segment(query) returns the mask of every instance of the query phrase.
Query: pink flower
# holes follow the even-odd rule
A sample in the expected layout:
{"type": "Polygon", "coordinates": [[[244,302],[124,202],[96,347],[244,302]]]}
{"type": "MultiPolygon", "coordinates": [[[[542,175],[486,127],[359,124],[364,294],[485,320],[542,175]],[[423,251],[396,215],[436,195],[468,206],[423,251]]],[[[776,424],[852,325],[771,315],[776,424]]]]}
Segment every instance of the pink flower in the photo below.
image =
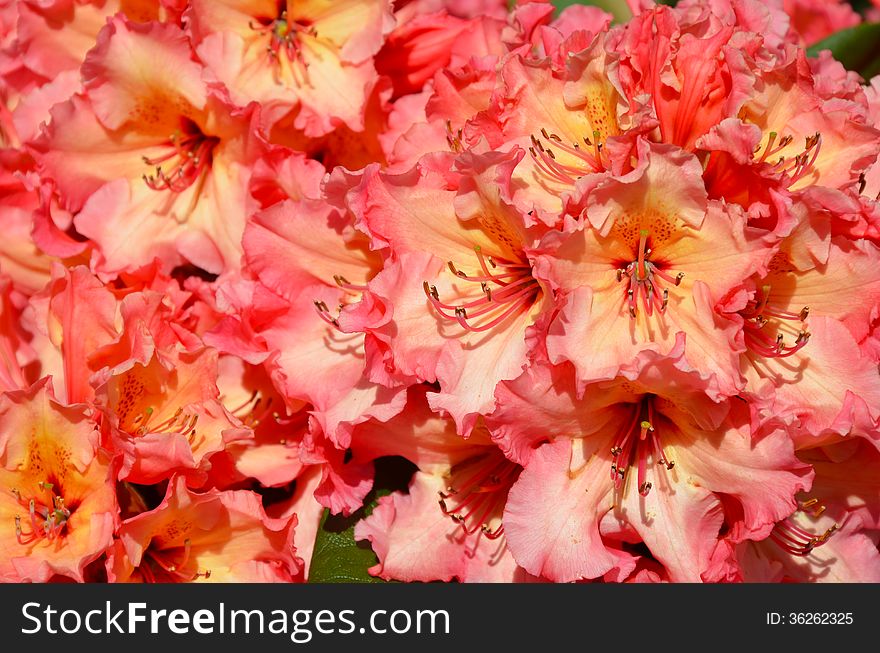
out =
{"type": "Polygon", "coordinates": [[[632,119],[622,117],[629,110],[616,76],[616,60],[605,49],[606,35],[601,33],[583,45],[573,38],[565,43],[567,49],[579,48],[575,55],[566,58],[564,66],[548,59],[534,61],[515,56],[506,61],[500,71],[498,85],[490,107],[478,116],[464,131],[470,144],[487,137],[494,148],[506,151],[517,145],[529,153],[512,173],[512,193],[515,204],[525,213],[535,211],[536,217],[552,226],[560,221],[560,213],[581,177],[603,172],[613,166],[608,149],[632,119]]]}
{"type": "Polygon", "coordinates": [[[217,383],[220,394],[219,399],[232,415],[253,431],[253,438],[226,442],[223,453],[211,456],[211,475],[214,485],[220,487],[229,486],[248,478],[255,478],[263,487],[277,487],[285,485],[298,478],[305,468],[299,456],[298,448],[308,427],[308,414],[304,409],[286,416],[285,402],[272,385],[268,375],[263,367],[250,365],[235,356],[225,355],[219,358],[217,383]]]}
{"type": "Polygon", "coordinates": [[[503,384],[499,390],[499,408],[487,423],[504,450],[515,455],[525,467],[509,496],[502,521],[513,558],[530,573],[563,582],[615,573],[625,578],[635,563],[619,543],[643,541],[674,582],[699,581],[708,567],[723,524],[735,540],[766,536],[778,521],[793,511],[795,491],[807,489],[813,472],[795,458],[792,444],[784,432],[778,429],[759,438],[751,436],[748,411],[737,401],[714,404],[703,394],[699,378],[693,375],[684,383],[671,383],[670,361],[659,361],[633,380],[622,378],[589,386],[580,400],[568,368],[534,368],[515,382],[503,384]]]}
{"type": "Polygon", "coordinates": [[[148,484],[156,483],[178,472],[184,472],[188,481],[196,487],[203,483],[210,455],[223,450],[227,444],[252,437],[251,432],[228,412],[218,400],[217,378],[217,355],[215,351],[202,349],[193,352],[175,351],[156,352],[146,363],[135,362],[112,374],[98,390],[98,402],[107,415],[110,440],[114,449],[121,452],[123,457],[119,478],[135,483],[148,484]]]}
{"type": "Polygon", "coordinates": [[[613,378],[620,373],[634,375],[658,355],[679,360],[676,367],[684,372],[696,370],[706,382],[706,391],[713,397],[735,395],[742,386],[737,355],[740,324],[718,314],[715,305],[743,288],[751,275],[765,266],[770,253],[768,245],[746,226],[738,208],[707,200],[698,159],[675,147],[639,142],[640,162],[631,173],[598,181],[585,198],[585,223],[571,225],[561,239],[554,251],[539,258],[536,270],[565,298],[563,307],[548,329],[547,349],[552,362],[571,361],[575,365],[580,383],[613,378]]]}
{"type": "Polygon", "coordinates": [[[366,285],[380,264],[378,256],[370,251],[366,237],[354,231],[347,216],[325,202],[307,201],[297,203],[286,201],[255,215],[244,236],[245,258],[248,268],[273,295],[259,301],[276,302],[272,317],[255,327],[268,353],[267,366],[277,387],[287,401],[308,401],[324,433],[343,448],[347,447],[351,426],[372,417],[384,420],[399,412],[405,399],[402,388],[388,387],[365,378],[364,335],[343,329],[344,315],[355,308],[366,285]],[[301,233],[310,233],[308,241],[301,239],[301,233]]]}
{"type": "Polygon", "coordinates": [[[712,12],[704,10],[694,18],[666,7],[659,6],[637,16],[614,34],[609,46],[620,58],[618,74],[626,98],[634,105],[643,97],[652,103],[662,142],[673,144],[689,150],[693,149],[698,138],[723,119],[735,116],[744,102],[752,93],[753,77],[744,57],[758,48],[759,36],[735,30],[733,25],[725,24],[712,12]]]}
{"type": "Polygon", "coordinates": [[[790,236],[782,241],[765,274],[754,279],[755,293],[740,313],[744,320],[743,372],[748,380],[745,396],[750,399],[755,428],[766,421],[784,423],[797,442],[812,441],[811,447],[850,435],[861,435],[878,443],[878,402],[880,398],[880,378],[875,361],[869,356],[871,327],[880,305],[880,283],[872,262],[877,257],[877,245],[865,240],[852,240],[843,236],[829,237],[822,222],[827,217],[821,213],[800,223],[790,236]]]}
{"type": "Polygon", "coordinates": [[[394,24],[388,0],[341,0],[330,4],[318,1],[270,3],[253,0],[193,0],[188,13],[199,57],[205,62],[212,77],[228,87],[233,103],[243,106],[254,100],[261,103],[268,127],[290,114],[293,118],[292,127],[310,137],[322,136],[342,124],[357,132],[364,131],[364,108],[377,76],[372,59],[394,24]]]}
{"type": "Polygon", "coordinates": [[[780,521],[765,540],[743,542],[733,547],[727,541],[719,544],[725,564],[720,565],[716,573],[726,575],[726,580],[753,582],[876,582],[880,576],[880,556],[876,543],[878,527],[878,467],[880,456],[868,443],[848,442],[828,448],[816,448],[799,452],[799,457],[812,465],[816,475],[811,491],[800,496],[797,510],[784,520],[780,521]],[[732,548],[735,557],[728,557],[732,548]]]}
{"type": "Polygon", "coordinates": [[[456,435],[454,423],[430,412],[422,386],[410,390],[410,402],[404,412],[385,424],[367,423],[356,428],[353,447],[356,456],[403,455],[418,466],[406,493],[396,492],[380,499],[372,514],[356,525],[355,538],[369,540],[380,561],[370,572],[387,580],[418,581],[506,582],[527,580],[528,575],[516,565],[508,550],[501,518],[508,492],[520,473],[522,467],[506,458],[490,440],[484,426],[477,427],[466,442],[456,435]]]}
{"type": "Polygon", "coordinates": [[[810,46],[838,31],[858,25],[861,21],[859,14],[853,9],[849,3],[842,0],[783,0],[783,6],[785,10],[791,17],[791,26],[793,31],[798,34],[802,43],[806,46],[810,46]]]}
{"type": "Polygon", "coordinates": [[[707,169],[707,186],[712,196],[735,199],[748,208],[755,200],[772,206],[774,192],[784,194],[816,185],[837,188],[853,187],[859,176],[876,156],[880,145],[880,134],[865,118],[865,100],[858,96],[822,98],[816,78],[807,68],[805,59],[799,57],[784,68],[761,74],[759,91],[742,106],[738,119],[730,118],[713,127],[698,143],[699,147],[714,151],[707,169]],[[744,179],[746,183],[737,183],[735,179],[744,179]]]}
{"type": "Polygon", "coordinates": [[[297,580],[302,564],[293,545],[296,518],[274,519],[266,515],[256,494],[246,491],[209,492],[197,495],[188,490],[183,479],[177,478],[169,483],[167,493],[161,504],[153,510],[140,513],[122,523],[108,565],[108,575],[113,582],[190,582],[198,580],[210,582],[291,582],[297,580]]]}
{"type": "Polygon", "coordinates": [[[461,155],[450,172],[444,171],[443,160],[426,157],[417,168],[400,175],[389,175],[370,168],[348,199],[363,229],[370,233],[375,248],[388,248],[390,255],[382,272],[368,285],[371,314],[359,326],[366,329],[379,354],[372,361],[372,374],[386,372],[401,380],[439,382],[440,392],[428,395],[432,408],[449,412],[463,435],[471,431],[479,414],[492,412],[494,387],[500,380],[515,378],[527,363],[528,337],[532,326],[549,303],[543,287],[533,276],[530,263],[540,231],[532,231],[510,201],[510,172],[523,155],[519,151],[509,154],[461,155]]]}
{"type": "Polygon", "coordinates": [[[64,406],[53,397],[49,379],[43,379],[29,388],[3,393],[0,397],[0,480],[4,491],[0,497],[0,517],[5,525],[0,543],[0,577],[5,582],[45,582],[57,575],[82,581],[85,566],[98,558],[111,543],[118,516],[111,464],[105,451],[99,450],[97,426],[84,405],[64,406]]]}
{"type": "Polygon", "coordinates": [[[37,143],[39,169],[56,183],[65,208],[78,213],[74,221],[77,231],[95,241],[100,253],[99,266],[110,273],[149,263],[155,257],[160,257],[168,270],[185,259],[212,273],[237,269],[241,252],[240,239],[248,209],[247,188],[251,164],[261,149],[249,126],[253,111],[232,111],[223,91],[205,85],[202,79],[203,66],[195,61],[186,34],[176,27],[154,23],[139,25],[116,16],[99,35],[98,43],[83,63],[84,93],[54,107],[47,134],[37,143]]]}

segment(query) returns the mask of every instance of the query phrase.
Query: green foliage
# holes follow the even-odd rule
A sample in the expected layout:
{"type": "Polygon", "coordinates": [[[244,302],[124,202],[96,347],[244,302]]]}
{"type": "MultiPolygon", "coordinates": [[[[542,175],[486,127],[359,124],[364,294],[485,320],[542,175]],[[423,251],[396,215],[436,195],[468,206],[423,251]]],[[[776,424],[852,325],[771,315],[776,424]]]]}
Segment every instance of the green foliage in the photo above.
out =
{"type": "Polygon", "coordinates": [[[616,22],[625,21],[632,17],[625,0],[584,0],[580,1],[576,0],[553,0],[553,4],[557,7],[557,12],[569,6],[579,4],[596,6],[613,15],[616,22]]]}
{"type": "Polygon", "coordinates": [[[380,498],[396,490],[405,490],[415,469],[411,463],[400,457],[387,457],[376,460],[376,478],[373,490],[366,497],[364,507],[347,517],[329,514],[329,510],[325,510],[316,539],[310,566],[309,583],[380,583],[384,581],[370,575],[367,570],[378,561],[367,541],[356,542],[354,538],[354,527],[356,523],[370,514],[380,498]]]}
{"type": "Polygon", "coordinates": [[[859,73],[863,78],[868,79],[880,72],[880,23],[864,23],[855,27],[837,32],[811,47],[807,52],[812,56],[816,56],[821,50],[830,50],[835,59],[839,61],[849,70],[859,73]]]}

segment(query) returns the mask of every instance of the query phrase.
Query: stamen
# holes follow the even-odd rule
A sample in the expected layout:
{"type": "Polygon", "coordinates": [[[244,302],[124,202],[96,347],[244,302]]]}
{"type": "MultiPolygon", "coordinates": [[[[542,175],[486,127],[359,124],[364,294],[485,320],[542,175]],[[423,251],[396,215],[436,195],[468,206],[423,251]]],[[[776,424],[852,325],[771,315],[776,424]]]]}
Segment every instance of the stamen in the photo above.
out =
{"type": "Polygon", "coordinates": [[[594,131],[595,144],[588,137],[582,137],[587,147],[596,147],[592,152],[583,150],[576,141],[569,145],[557,134],[548,132],[546,128],[540,128],[540,134],[544,142],[534,134],[530,135],[531,144],[529,152],[539,171],[546,176],[557,182],[567,185],[573,185],[578,179],[586,174],[603,171],[605,167],[601,155],[601,145],[598,141],[600,134],[594,131]],[[556,153],[556,150],[563,152],[570,158],[570,163],[562,163],[556,153]]]}
{"type": "Polygon", "coordinates": [[[509,490],[517,479],[522,468],[518,465],[508,460],[497,450],[493,450],[489,453],[476,455],[455,466],[451,471],[453,484],[444,492],[439,493],[439,504],[442,512],[460,525],[464,534],[469,535],[479,532],[492,540],[497,539],[503,535],[503,524],[493,528],[488,523],[499,516],[509,490]],[[455,479],[460,476],[464,479],[459,483],[455,483],[455,479]],[[450,502],[451,497],[455,497],[454,506],[450,502]]]}
{"type": "Polygon", "coordinates": [[[21,507],[27,507],[29,519],[30,530],[26,532],[23,527],[21,514],[14,515],[15,532],[17,542],[22,545],[30,544],[41,539],[51,542],[62,536],[72,512],[65,504],[63,497],[55,493],[55,484],[41,481],[36,484],[41,491],[48,493],[48,499],[31,498],[26,500],[19,490],[14,488],[10,491],[21,507]]]}
{"type": "Polygon", "coordinates": [[[276,84],[282,84],[281,71],[284,67],[281,61],[282,52],[290,65],[288,68],[292,74],[299,74],[299,79],[294,80],[297,84],[312,86],[308,70],[310,64],[303,58],[303,48],[307,43],[302,36],[308,36],[314,39],[319,37],[317,30],[304,20],[291,20],[288,16],[288,12],[284,9],[277,18],[269,22],[261,24],[251,20],[249,24],[250,29],[269,38],[266,53],[273,65],[273,72],[276,84]]]}
{"type": "Polygon", "coordinates": [[[810,335],[804,324],[810,313],[809,307],[805,306],[797,313],[781,310],[769,304],[771,287],[768,283],[761,287],[760,295],[754,300],[740,313],[744,319],[744,329],[745,343],[752,352],[765,357],[784,358],[791,356],[799,351],[808,343],[810,335]],[[783,333],[778,331],[774,339],[763,331],[771,318],[779,322],[779,326],[793,322],[801,322],[801,327],[798,331],[793,346],[786,345],[783,333]]]}
{"type": "Polygon", "coordinates": [[[612,460],[611,469],[611,479],[616,489],[621,489],[629,467],[637,465],[637,485],[639,493],[643,496],[648,496],[654,484],[647,479],[648,457],[652,456],[655,463],[664,465],[668,471],[674,467],[674,462],[670,461],[663,451],[659,436],[654,426],[654,417],[653,396],[648,396],[634,406],[631,420],[617,434],[611,449],[612,460]]]}
{"type": "Polygon", "coordinates": [[[154,174],[142,176],[147,186],[156,191],[167,190],[177,193],[184,191],[195,183],[199,182],[198,195],[204,182],[205,174],[211,166],[214,147],[219,142],[218,138],[205,136],[197,125],[189,120],[184,120],[182,127],[170,136],[160,147],[168,148],[166,152],[155,157],[142,157],[145,164],[154,168],[154,174]]]}
{"type": "Polygon", "coordinates": [[[669,294],[668,289],[661,286],[661,281],[679,286],[684,276],[683,272],[677,273],[675,277],[660,269],[658,263],[649,259],[653,251],[647,246],[650,233],[646,230],[640,230],[640,236],[635,259],[624,267],[615,270],[617,281],[628,280],[628,286],[626,290],[626,300],[627,308],[631,318],[636,319],[638,304],[642,305],[647,315],[652,316],[655,310],[660,313],[665,313],[669,303],[669,294]]]}
{"type": "Polygon", "coordinates": [[[803,513],[815,518],[823,514],[825,510],[825,506],[819,503],[818,498],[813,498],[799,503],[798,509],[795,514],[783,521],[778,523],[770,535],[770,539],[786,551],[794,555],[801,557],[808,555],[816,548],[824,544],[840,527],[835,523],[820,535],[815,535],[800,527],[794,522],[794,518],[797,513],[803,513]]]}
{"type": "Polygon", "coordinates": [[[528,311],[540,294],[540,285],[531,275],[529,264],[518,261],[507,261],[496,263],[490,256],[485,256],[478,245],[474,249],[482,274],[469,274],[461,270],[451,261],[447,262],[448,270],[460,280],[479,284],[482,296],[459,304],[452,304],[441,301],[437,287],[423,280],[423,289],[428,302],[441,317],[458,322],[463,329],[473,332],[484,332],[528,311]]]}

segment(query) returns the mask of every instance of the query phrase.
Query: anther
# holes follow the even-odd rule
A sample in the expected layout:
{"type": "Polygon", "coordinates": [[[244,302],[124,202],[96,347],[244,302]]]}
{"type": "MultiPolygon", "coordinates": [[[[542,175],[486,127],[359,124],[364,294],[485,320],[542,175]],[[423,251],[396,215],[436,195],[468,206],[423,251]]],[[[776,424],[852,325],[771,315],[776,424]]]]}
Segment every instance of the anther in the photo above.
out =
{"type": "Polygon", "coordinates": [[[426,295],[436,300],[439,300],[439,294],[435,285],[430,285],[427,281],[423,281],[423,289],[426,295]]]}

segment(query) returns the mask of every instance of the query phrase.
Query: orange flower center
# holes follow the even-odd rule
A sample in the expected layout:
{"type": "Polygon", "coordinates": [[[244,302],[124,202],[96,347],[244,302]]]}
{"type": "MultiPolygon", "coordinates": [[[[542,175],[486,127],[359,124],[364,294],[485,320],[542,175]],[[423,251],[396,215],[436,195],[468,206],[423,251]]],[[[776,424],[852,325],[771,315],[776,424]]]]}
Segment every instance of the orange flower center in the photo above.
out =
{"type": "Polygon", "coordinates": [[[301,83],[310,85],[308,70],[309,64],[303,59],[303,49],[302,36],[306,35],[313,38],[318,38],[318,33],[314,26],[307,19],[294,19],[288,14],[286,1],[281,3],[277,17],[263,17],[249,21],[250,29],[262,36],[268,37],[268,44],[266,48],[267,55],[274,65],[277,83],[281,83],[280,70],[282,66],[281,53],[284,53],[286,60],[291,64],[298,63],[298,69],[302,76],[301,83]]]}
{"type": "Polygon", "coordinates": [[[30,498],[25,498],[16,488],[11,491],[22,507],[27,509],[29,515],[25,518],[21,515],[15,515],[15,527],[17,541],[24,546],[40,540],[54,541],[62,537],[72,512],[73,508],[66,505],[63,497],[55,492],[55,484],[48,482],[39,482],[38,486],[42,493],[30,498]]]}
{"type": "Polygon", "coordinates": [[[150,545],[147,549],[138,568],[145,582],[151,583],[162,582],[190,582],[202,577],[206,579],[210,578],[212,571],[208,569],[200,573],[191,558],[191,541],[188,537],[181,546],[165,548],[154,546],[155,540],[151,541],[150,545]]]}
{"type": "Polygon", "coordinates": [[[144,182],[153,190],[170,190],[176,193],[182,192],[198,181],[200,188],[213,161],[213,151],[220,139],[206,136],[196,124],[188,119],[182,119],[182,126],[167,138],[169,139],[160,146],[165,148],[165,152],[155,157],[143,157],[144,163],[156,169],[152,175],[143,175],[144,182]]]}
{"type": "Polygon", "coordinates": [[[626,288],[627,304],[631,318],[636,318],[638,305],[641,304],[649,317],[656,312],[663,313],[667,309],[669,293],[668,288],[663,287],[664,283],[679,286],[685,274],[681,271],[674,277],[662,269],[659,262],[650,260],[652,251],[648,246],[649,230],[640,230],[640,236],[636,258],[616,270],[618,282],[626,280],[627,284],[626,288]]]}

